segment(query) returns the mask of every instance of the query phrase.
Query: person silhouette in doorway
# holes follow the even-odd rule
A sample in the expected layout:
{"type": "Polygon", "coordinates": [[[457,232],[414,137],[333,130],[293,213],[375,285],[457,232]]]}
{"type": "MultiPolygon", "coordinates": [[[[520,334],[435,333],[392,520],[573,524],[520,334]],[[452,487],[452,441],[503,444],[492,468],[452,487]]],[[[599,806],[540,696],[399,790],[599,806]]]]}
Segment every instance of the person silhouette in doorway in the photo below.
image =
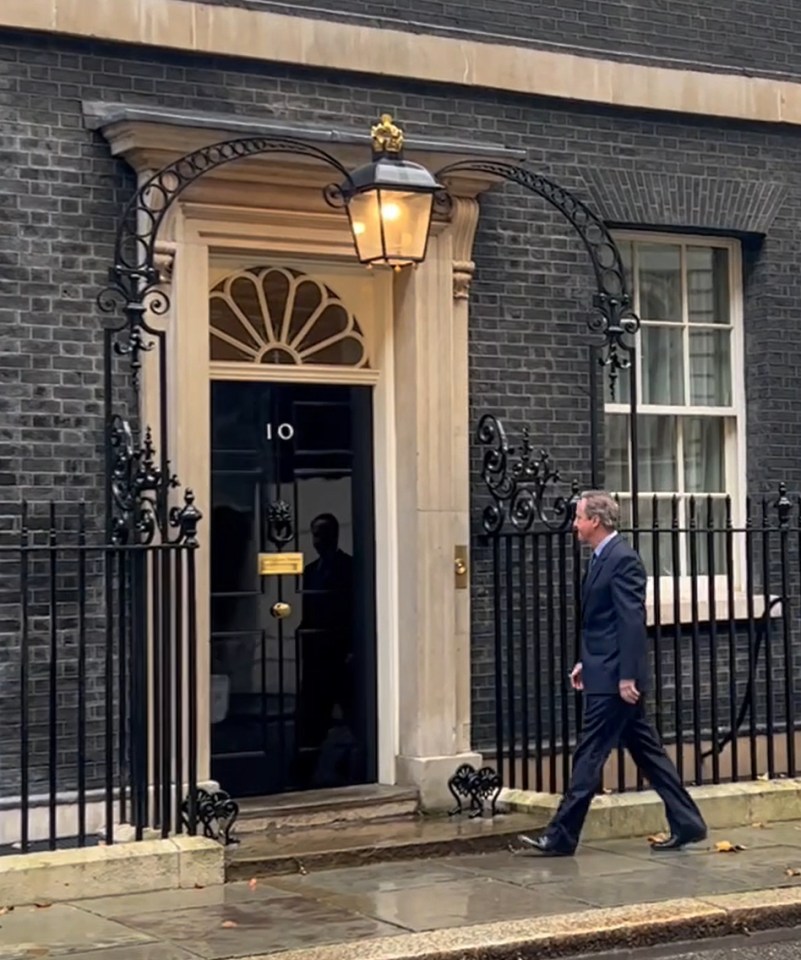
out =
{"type": "Polygon", "coordinates": [[[299,772],[306,785],[319,787],[340,785],[351,780],[347,767],[352,762],[354,689],[353,676],[353,558],[339,547],[340,525],[335,515],[323,512],[311,522],[312,544],[318,556],[303,569],[303,613],[299,629],[300,677],[297,718],[298,726],[299,772]]]}

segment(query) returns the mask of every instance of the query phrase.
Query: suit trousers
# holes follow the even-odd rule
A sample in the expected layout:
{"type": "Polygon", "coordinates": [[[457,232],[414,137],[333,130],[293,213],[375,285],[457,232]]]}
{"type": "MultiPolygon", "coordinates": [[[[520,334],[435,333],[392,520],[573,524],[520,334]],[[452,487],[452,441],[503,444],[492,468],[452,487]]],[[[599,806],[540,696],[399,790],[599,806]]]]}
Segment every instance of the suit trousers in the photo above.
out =
{"type": "Polygon", "coordinates": [[[570,784],[546,832],[553,845],[565,852],[575,851],[592,800],[597,791],[605,764],[612,751],[619,745],[626,748],[642,774],[647,779],[663,801],[671,834],[683,836],[697,836],[707,829],[700,811],[682,784],[675,767],[668,757],[652,724],[647,720],[642,700],[636,705],[629,705],[617,695],[586,694],[582,731],[573,758],[573,771],[570,784]]]}

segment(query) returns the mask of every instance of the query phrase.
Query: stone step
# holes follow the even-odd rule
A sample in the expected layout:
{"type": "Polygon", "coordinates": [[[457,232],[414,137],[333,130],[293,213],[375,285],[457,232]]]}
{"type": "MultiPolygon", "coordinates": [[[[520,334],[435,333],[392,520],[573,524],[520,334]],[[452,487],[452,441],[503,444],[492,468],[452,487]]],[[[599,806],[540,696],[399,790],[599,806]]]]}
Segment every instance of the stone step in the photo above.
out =
{"type": "Polygon", "coordinates": [[[236,829],[238,835],[291,830],[302,830],[338,824],[410,819],[416,817],[420,797],[416,789],[372,784],[334,789],[305,791],[240,801],[240,812],[236,829]]]}
{"type": "Polygon", "coordinates": [[[345,823],[302,830],[279,832],[269,835],[250,833],[240,834],[241,843],[226,848],[226,881],[236,881],[338,867],[358,865],[506,849],[514,836],[520,832],[536,832],[546,821],[523,814],[504,814],[491,818],[415,818],[381,822],[345,823]]]}

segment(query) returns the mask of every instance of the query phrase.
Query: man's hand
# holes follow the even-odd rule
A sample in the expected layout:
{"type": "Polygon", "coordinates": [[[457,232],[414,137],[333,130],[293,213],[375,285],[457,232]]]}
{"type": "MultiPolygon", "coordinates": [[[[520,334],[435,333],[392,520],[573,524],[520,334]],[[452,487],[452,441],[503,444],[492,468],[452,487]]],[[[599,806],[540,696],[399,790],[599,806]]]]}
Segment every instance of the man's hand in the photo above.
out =
{"type": "Polygon", "coordinates": [[[570,673],[570,679],[573,690],[582,691],[584,687],[582,679],[582,662],[577,662],[570,673]]]}
{"type": "Polygon", "coordinates": [[[619,683],[619,692],[622,699],[627,703],[631,705],[636,705],[640,698],[640,693],[637,688],[635,680],[621,680],[619,683]]]}

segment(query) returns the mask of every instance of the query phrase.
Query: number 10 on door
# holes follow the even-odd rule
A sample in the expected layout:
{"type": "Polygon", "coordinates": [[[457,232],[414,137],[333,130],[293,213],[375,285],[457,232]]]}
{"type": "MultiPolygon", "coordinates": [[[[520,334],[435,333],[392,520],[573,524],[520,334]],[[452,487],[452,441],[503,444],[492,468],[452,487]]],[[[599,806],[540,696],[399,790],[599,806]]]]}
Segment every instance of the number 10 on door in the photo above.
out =
{"type": "Polygon", "coordinates": [[[292,439],[295,433],[294,426],[285,422],[279,424],[274,428],[272,423],[266,423],[266,437],[268,441],[272,441],[276,437],[281,440],[288,441],[292,439]]]}

